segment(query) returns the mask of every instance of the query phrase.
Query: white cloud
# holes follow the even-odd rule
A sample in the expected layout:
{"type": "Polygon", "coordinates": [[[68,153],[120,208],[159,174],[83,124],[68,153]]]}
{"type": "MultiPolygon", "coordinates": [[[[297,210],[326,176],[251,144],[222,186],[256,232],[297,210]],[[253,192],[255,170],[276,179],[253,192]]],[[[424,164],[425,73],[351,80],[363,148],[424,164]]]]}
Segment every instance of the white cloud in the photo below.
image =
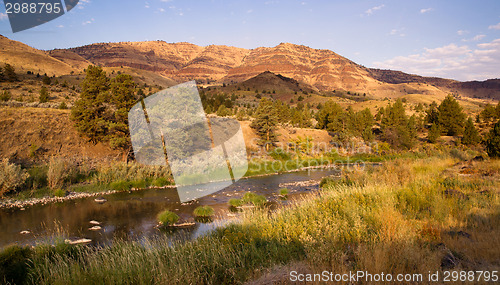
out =
{"type": "Polygon", "coordinates": [[[78,3],[77,7],[79,8],[77,9],[84,9],[86,5],[90,3],[92,1],[88,0],[80,0],[78,3]]]}
{"type": "Polygon", "coordinates": [[[64,28],[64,25],[57,25],[59,26],[55,26],[58,28],[64,28]]]}
{"type": "Polygon", "coordinates": [[[2,21],[8,19],[8,15],[5,13],[1,13],[0,11],[0,21],[2,21]]]}
{"type": "Polygon", "coordinates": [[[497,68],[500,66],[500,39],[486,43],[477,44],[471,47],[466,45],[460,46],[452,43],[448,45],[436,48],[425,48],[421,53],[405,56],[398,56],[382,62],[374,62],[374,66],[378,68],[398,70],[410,73],[426,76],[431,76],[456,79],[465,81],[472,80],[483,80],[491,78],[500,78],[500,69],[497,68]]]}
{"type": "Polygon", "coordinates": [[[491,29],[500,30],[500,23],[499,23],[495,25],[491,25],[487,28],[491,29]]]}
{"type": "Polygon", "coordinates": [[[404,28],[400,28],[402,29],[392,29],[389,34],[389,35],[393,35],[393,36],[397,35],[403,37],[406,35],[403,32],[404,28]]]}
{"type": "Polygon", "coordinates": [[[253,9],[250,9],[245,12],[249,14],[253,12],[253,9]]]}
{"type": "Polygon", "coordinates": [[[376,11],[381,9],[386,6],[383,3],[382,5],[376,6],[369,9],[365,11],[366,16],[367,15],[371,15],[376,11]]]}
{"type": "Polygon", "coordinates": [[[82,23],[82,25],[86,25],[90,24],[94,22],[94,18],[91,18],[91,19],[82,23]]]}
{"type": "Polygon", "coordinates": [[[458,30],[457,32],[458,36],[459,34],[460,36],[468,33],[468,31],[464,30],[458,30]]]}
{"type": "Polygon", "coordinates": [[[165,13],[165,9],[163,8],[159,8],[158,11],[163,13],[164,11],[165,13]]]}
{"type": "Polygon", "coordinates": [[[479,34],[473,37],[474,38],[466,39],[462,39],[462,41],[467,42],[474,41],[478,41],[484,38],[485,37],[487,36],[483,34],[479,34]]]}
{"type": "Polygon", "coordinates": [[[429,12],[433,10],[432,8],[423,8],[425,9],[421,9],[420,12],[421,13],[423,14],[429,12]]]}

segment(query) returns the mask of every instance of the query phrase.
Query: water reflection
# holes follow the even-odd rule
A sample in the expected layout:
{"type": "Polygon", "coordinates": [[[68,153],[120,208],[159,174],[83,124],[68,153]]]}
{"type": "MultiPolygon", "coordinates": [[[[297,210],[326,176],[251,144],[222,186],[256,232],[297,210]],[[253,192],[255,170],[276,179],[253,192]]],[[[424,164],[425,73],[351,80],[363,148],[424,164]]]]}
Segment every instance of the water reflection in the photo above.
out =
{"type": "MultiPolygon", "coordinates": [[[[114,238],[138,240],[166,234],[156,228],[156,216],[158,212],[167,209],[177,213],[183,221],[194,221],[192,213],[195,208],[200,205],[210,205],[215,209],[217,222],[211,223],[197,223],[193,228],[176,230],[167,234],[176,237],[181,237],[195,238],[205,233],[218,224],[226,222],[235,215],[229,211],[227,201],[232,198],[239,198],[247,191],[252,191],[266,196],[270,200],[280,204],[287,204],[288,200],[280,200],[276,195],[280,184],[312,180],[319,180],[325,176],[339,173],[336,169],[319,169],[244,179],[218,192],[202,198],[192,204],[181,204],[175,189],[152,189],[130,192],[123,192],[106,196],[107,202],[103,204],[96,203],[93,198],[87,198],[59,203],[44,205],[37,205],[21,210],[0,210],[0,247],[13,243],[24,244],[33,244],[44,241],[51,240],[52,235],[60,226],[72,239],[85,238],[92,239],[94,244],[103,244],[110,243],[114,238]],[[94,226],[90,221],[99,221],[101,229],[94,231],[88,229],[94,226]],[[19,234],[26,230],[31,234],[19,234]]],[[[287,186],[290,190],[291,197],[317,189],[317,186],[287,186]]]]}

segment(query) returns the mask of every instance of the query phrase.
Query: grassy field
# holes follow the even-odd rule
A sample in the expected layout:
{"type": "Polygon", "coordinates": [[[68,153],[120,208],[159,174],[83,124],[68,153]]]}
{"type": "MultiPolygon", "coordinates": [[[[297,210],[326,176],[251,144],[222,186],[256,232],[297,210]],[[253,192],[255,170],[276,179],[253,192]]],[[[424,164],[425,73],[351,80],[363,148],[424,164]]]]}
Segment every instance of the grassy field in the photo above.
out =
{"type": "Polygon", "coordinates": [[[321,191],[296,201],[290,206],[271,212],[266,208],[245,212],[240,222],[224,226],[204,237],[183,243],[171,243],[166,237],[140,243],[116,241],[112,246],[100,248],[59,244],[55,246],[41,245],[32,248],[12,247],[4,249],[0,255],[0,276],[23,283],[42,284],[230,284],[275,282],[288,284],[290,270],[306,273],[319,273],[326,270],[338,273],[360,270],[375,274],[382,272],[394,274],[422,273],[426,282],[427,273],[448,270],[500,270],[500,160],[464,161],[448,155],[424,158],[402,158],[386,162],[380,167],[353,168],[345,172],[340,180],[327,182],[321,191]]]}

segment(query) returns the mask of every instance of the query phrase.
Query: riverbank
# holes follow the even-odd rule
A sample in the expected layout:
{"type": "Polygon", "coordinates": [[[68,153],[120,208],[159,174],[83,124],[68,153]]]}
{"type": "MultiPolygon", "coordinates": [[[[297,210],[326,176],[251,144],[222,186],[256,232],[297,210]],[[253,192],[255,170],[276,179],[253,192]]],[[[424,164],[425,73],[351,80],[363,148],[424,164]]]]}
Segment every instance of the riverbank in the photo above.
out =
{"type": "MultiPolygon", "coordinates": [[[[113,189],[93,192],[79,191],[73,191],[67,190],[63,197],[51,196],[24,199],[20,198],[10,198],[0,200],[0,209],[23,209],[30,206],[69,201],[85,198],[105,196],[120,192],[137,191],[149,189],[164,189],[175,188],[175,185],[166,185],[164,186],[156,186],[134,187],[119,190],[113,189]]],[[[249,166],[255,168],[261,168],[265,172],[262,174],[256,174],[263,172],[249,170],[250,175],[245,175],[242,179],[261,177],[283,173],[288,173],[314,169],[338,168],[342,168],[346,166],[358,165],[362,162],[350,163],[350,159],[344,160],[350,164],[319,164],[318,160],[306,160],[298,161],[294,160],[286,161],[266,161],[257,163],[249,166]],[[301,163],[317,163],[314,165],[307,166],[296,168],[288,169],[284,167],[290,161],[294,163],[292,166],[298,166],[303,164],[301,163]],[[274,168],[268,164],[278,163],[282,167],[274,168]]],[[[372,165],[378,165],[381,163],[375,162],[361,164],[363,168],[367,164],[372,165]]],[[[87,184],[84,189],[89,189],[92,185],[87,184]]],[[[324,163],[330,161],[326,160],[320,160],[324,163]]],[[[146,185],[146,181],[141,184],[146,185]]],[[[219,181],[211,181],[215,183],[219,181]]]]}
{"type": "MultiPolygon", "coordinates": [[[[338,273],[347,273],[353,270],[365,271],[374,274],[422,274],[426,276],[429,271],[441,274],[446,270],[491,271],[500,270],[500,192],[500,160],[460,161],[454,157],[436,157],[388,161],[380,167],[346,171],[339,180],[327,182],[320,193],[309,195],[271,213],[266,209],[257,209],[244,212],[239,221],[222,227],[203,237],[183,243],[171,243],[166,237],[138,242],[116,241],[113,245],[95,249],[90,247],[66,245],[6,248],[0,255],[1,263],[10,265],[1,269],[4,276],[30,284],[211,284],[238,284],[253,280],[259,283],[269,280],[286,283],[291,270],[300,270],[304,273],[317,273],[326,270],[338,273]],[[15,274],[8,268],[17,268],[15,274]]],[[[423,284],[432,283],[424,278],[423,284]]]]}

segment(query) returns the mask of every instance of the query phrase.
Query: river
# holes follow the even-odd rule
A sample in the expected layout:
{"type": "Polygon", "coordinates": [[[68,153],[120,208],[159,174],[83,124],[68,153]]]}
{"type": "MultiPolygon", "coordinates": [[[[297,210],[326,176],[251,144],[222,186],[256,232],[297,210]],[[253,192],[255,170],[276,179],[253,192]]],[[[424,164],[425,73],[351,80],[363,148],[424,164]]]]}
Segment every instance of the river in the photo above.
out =
{"type": "Polygon", "coordinates": [[[94,245],[110,244],[114,239],[139,240],[167,234],[184,238],[196,238],[219,225],[236,218],[238,214],[230,211],[228,205],[228,200],[232,198],[240,198],[245,192],[249,191],[266,196],[274,207],[286,204],[298,196],[318,189],[317,183],[306,183],[313,181],[319,181],[323,177],[330,175],[338,175],[339,169],[310,169],[293,172],[242,179],[218,192],[199,199],[194,203],[182,204],[177,201],[177,194],[175,189],[148,189],[129,192],[122,192],[104,196],[108,201],[102,204],[96,203],[93,197],[43,205],[35,205],[22,209],[0,209],[0,248],[13,243],[24,245],[45,242],[53,242],[55,237],[63,236],[72,240],[82,238],[91,239],[94,245]],[[156,214],[163,210],[167,209],[176,213],[185,221],[193,221],[192,211],[199,205],[208,205],[213,207],[216,212],[215,221],[211,223],[197,223],[194,227],[187,229],[180,229],[167,232],[157,229],[156,214]],[[283,187],[290,189],[289,200],[282,200],[276,195],[278,190],[283,187]],[[96,221],[100,223],[101,230],[90,230],[94,225],[89,221],[96,221]]]}

